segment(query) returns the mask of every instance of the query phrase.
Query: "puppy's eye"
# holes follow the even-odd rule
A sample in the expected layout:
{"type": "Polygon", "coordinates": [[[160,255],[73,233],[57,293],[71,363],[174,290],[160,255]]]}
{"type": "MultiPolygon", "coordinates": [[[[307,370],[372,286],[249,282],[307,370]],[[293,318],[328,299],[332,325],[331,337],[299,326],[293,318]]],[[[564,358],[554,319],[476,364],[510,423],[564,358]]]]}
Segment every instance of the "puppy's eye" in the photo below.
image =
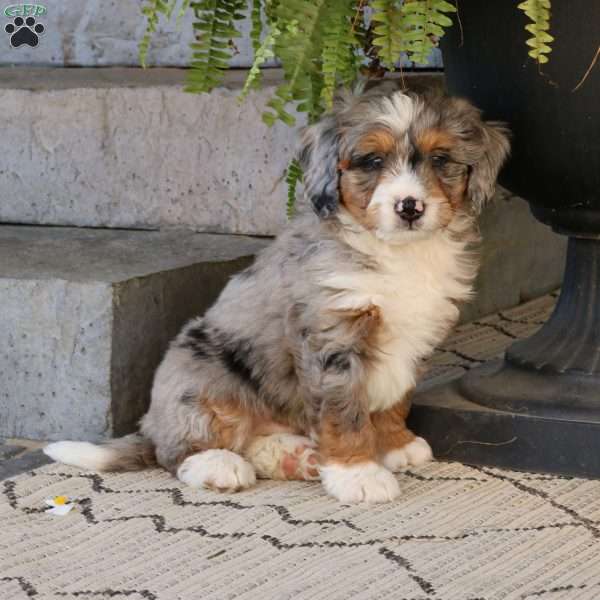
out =
{"type": "Polygon", "coordinates": [[[446,155],[441,154],[431,155],[431,163],[434,168],[440,168],[444,167],[447,163],[449,159],[450,158],[446,155]]]}
{"type": "Polygon", "coordinates": [[[354,162],[353,166],[361,169],[367,171],[373,171],[380,170],[383,166],[384,162],[384,158],[378,155],[372,154],[368,154],[357,158],[354,162]]]}

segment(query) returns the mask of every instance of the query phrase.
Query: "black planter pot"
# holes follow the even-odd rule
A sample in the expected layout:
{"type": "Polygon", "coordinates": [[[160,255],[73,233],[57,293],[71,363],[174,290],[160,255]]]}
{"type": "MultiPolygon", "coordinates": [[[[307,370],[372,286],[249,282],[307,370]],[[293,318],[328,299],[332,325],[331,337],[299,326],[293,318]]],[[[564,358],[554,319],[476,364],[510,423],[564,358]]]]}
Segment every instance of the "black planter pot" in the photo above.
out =
{"type": "Polygon", "coordinates": [[[590,72],[584,84],[575,89],[592,60],[600,43],[600,3],[583,0],[553,0],[551,32],[555,39],[549,63],[540,67],[526,55],[527,18],[516,6],[518,2],[463,0],[459,3],[463,41],[456,25],[443,40],[444,59],[449,92],[467,97],[484,110],[485,118],[506,121],[513,132],[512,157],[501,175],[500,183],[529,201],[534,216],[569,238],[564,284],[555,311],[547,323],[533,337],[516,343],[506,352],[505,359],[474,369],[450,387],[416,397],[412,426],[431,438],[437,454],[477,463],[583,475],[600,476],[600,63],[590,72]],[[476,438],[482,443],[462,446],[456,441],[476,438]],[[512,440],[508,444],[493,445],[500,440],[512,440]]]}

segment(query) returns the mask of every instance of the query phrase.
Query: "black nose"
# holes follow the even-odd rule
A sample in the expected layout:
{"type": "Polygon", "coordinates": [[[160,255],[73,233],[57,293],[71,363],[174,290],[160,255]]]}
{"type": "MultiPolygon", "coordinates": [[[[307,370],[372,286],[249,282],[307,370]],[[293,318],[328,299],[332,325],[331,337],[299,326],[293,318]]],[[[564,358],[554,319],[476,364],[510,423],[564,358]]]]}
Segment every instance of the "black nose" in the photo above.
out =
{"type": "Polygon", "coordinates": [[[422,202],[417,200],[413,197],[410,196],[396,202],[394,207],[395,211],[402,219],[408,221],[410,224],[420,218],[424,212],[424,206],[422,202]]]}

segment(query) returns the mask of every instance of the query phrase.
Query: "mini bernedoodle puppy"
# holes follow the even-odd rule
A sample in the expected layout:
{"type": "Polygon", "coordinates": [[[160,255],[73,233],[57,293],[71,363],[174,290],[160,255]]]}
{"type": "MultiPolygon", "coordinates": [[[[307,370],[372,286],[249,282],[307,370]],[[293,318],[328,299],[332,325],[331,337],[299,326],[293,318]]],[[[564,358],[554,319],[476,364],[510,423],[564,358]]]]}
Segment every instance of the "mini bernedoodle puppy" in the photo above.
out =
{"type": "Polygon", "coordinates": [[[326,491],[343,503],[393,501],[401,490],[392,472],[432,459],[430,445],[407,429],[405,422],[421,365],[454,325],[459,313],[456,303],[469,298],[477,266],[471,246],[477,240],[476,213],[494,191],[496,176],[510,148],[503,124],[482,121],[478,110],[462,99],[397,92],[390,94],[374,91],[361,95],[341,94],[330,113],[304,131],[299,158],[304,174],[305,193],[317,215],[299,217],[245,270],[232,278],[208,313],[189,322],[171,345],[156,374],[149,411],[141,421],[140,433],[98,445],[82,442],[56,442],[44,449],[56,461],[94,470],[132,470],[158,463],[189,485],[233,492],[253,485],[257,477],[280,479],[321,479],[326,491]]]}

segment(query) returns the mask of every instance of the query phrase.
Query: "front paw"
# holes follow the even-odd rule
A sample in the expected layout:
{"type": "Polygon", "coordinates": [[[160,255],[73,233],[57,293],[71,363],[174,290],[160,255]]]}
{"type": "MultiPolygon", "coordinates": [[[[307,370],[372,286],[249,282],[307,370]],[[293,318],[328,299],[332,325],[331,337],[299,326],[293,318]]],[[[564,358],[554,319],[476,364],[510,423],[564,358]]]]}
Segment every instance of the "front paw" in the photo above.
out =
{"type": "Polygon", "coordinates": [[[410,466],[418,466],[432,460],[433,456],[431,448],[426,440],[420,437],[415,437],[415,439],[400,448],[393,449],[386,453],[383,459],[384,466],[392,472],[396,472],[410,466]]]}
{"type": "Polygon", "coordinates": [[[326,491],[342,503],[357,503],[361,502],[372,503],[380,503],[392,501],[399,496],[400,492],[399,484],[391,472],[375,462],[368,462],[359,464],[346,466],[338,464],[330,464],[321,468],[321,478],[326,491]]]}

